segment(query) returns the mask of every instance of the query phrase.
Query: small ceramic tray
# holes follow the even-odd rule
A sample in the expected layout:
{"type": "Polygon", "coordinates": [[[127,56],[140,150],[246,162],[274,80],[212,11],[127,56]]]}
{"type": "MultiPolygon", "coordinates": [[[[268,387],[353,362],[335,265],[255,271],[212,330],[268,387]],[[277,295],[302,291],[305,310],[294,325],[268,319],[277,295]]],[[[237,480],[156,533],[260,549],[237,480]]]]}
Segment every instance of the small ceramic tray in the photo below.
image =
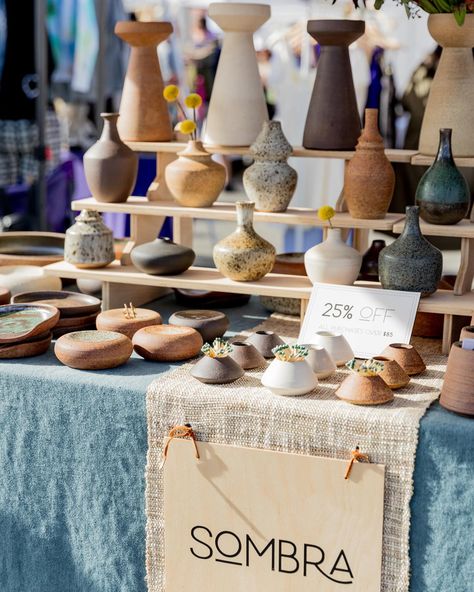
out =
{"type": "Polygon", "coordinates": [[[35,291],[33,292],[23,292],[15,295],[12,299],[12,303],[24,304],[29,303],[47,304],[55,307],[60,310],[61,317],[76,317],[88,315],[99,311],[101,306],[101,301],[97,298],[86,294],[64,291],[35,291]]]}
{"type": "Polygon", "coordinates": [[[8,344],[15,343],[27,340],[35,336],[50,330],[55,326],[59,318],[59,310],[53,306],[38,304],[39,305],[11,304],[10,305],[0,306],[0,344],[8,344]]]}

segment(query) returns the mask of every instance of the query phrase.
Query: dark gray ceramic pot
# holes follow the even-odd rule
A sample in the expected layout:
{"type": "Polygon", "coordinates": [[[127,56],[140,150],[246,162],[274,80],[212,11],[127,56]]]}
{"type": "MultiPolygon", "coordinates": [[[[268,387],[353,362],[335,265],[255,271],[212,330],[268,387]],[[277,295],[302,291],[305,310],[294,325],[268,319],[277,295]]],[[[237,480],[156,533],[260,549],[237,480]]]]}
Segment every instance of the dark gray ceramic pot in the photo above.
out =
{"type": "Polygon", "coordinates": [[[191,371],[191,375],[198,380],[204,383],[211,384],[224,384],[233,382],[244,375],[244,371],[240,365],[228,356],[220,358],[212,358],[205,355],[196,364],[191,371]]]}
{"type": "Polygon", "coordinates": [[[465,179],[455,164],[452,153],[451,143],[452,129],[441,129],[438,153],[435,161],[421,179],[416,192],[416,202],[420,209],[420,217],[427,222],[434,224],[456,224],[468,214],[470,200],[470,189],[465,179]]]}
{"type": "Polygon", "coordinates": [[[427,296],[435,292],[442,275],[442,253],[424,238],[421,232],[419,224],[419,206],[408,206],[406,210],[406,220],[404,230],[397,240],[382,250],[379,257],[379,276],[383,288],[395,290],[421,292],[421,296],[427,296]]]}
{"type": "Polygon", "coordinates": [[[151,242],[140,245],[134,248],[131,252],[131,259],[133,263],[139,270],[152,275],[176,275],[184,272],[192,265],[195,259],[195,254],[193,250],[187,247],[173,243],[169,238],[158,238],[151,242]]]}
{"type": "Polygon", "coordinates": [[[223,336],[229,326],[229,318],[223,313],[218,311],[208,310],[187,310],[177,312],[172,315],[168,321],[170,325],[192,327],[200,333],[204,342],[212,342],[215,338],[223,336]]]}

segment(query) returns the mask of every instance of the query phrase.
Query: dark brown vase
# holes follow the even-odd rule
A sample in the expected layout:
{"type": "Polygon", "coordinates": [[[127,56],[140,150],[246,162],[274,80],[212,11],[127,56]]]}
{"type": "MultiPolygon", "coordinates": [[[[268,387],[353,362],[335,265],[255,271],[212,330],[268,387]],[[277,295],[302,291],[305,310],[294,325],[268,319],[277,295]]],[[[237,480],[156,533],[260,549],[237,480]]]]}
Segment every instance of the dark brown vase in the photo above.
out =
{"type": "Polygon", "coordinates": [[[357,39],[365,32],[365,21],[335,20],[309,20],[307,26],[308,33],[321,45],[321,53],[318,63],[317,74],[306,121],[303,142],[303,146],[308,149],[329,150],[354,150],[361,132],[361,126],[357,105],[348,48],[357,39]]]}
{"type": "Polygon", "coordinates": [[[383,240],[374,240],[368,250],[363,256],[361,269],[358,279],[365,281],[379,281],[378,264],[379,253],[386,247],[386,242],[383,240]]]}

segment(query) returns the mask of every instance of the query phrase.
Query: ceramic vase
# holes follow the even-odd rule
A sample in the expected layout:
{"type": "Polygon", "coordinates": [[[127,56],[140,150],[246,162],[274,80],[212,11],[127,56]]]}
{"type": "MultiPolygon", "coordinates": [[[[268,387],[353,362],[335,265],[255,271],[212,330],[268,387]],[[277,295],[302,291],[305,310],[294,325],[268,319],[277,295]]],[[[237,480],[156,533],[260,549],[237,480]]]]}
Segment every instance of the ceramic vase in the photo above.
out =
{"type": "Polygon", "coordinates": [[[331,228],[327,231],[327,239],[321,243],[310,248],[305,254],[304,261],[307,274],[312,283],[327,283],[345,285],[351,285],[357,279],[361,267],[362,255],[356,250],[349,246],[342,240],[341,233],[341,229],[331,228]]]}
{"type": "Polygon", "coordinates": [[[437,224],[456,224],[467,215],[470,203],[470,190],[467,182],[455,164],[453,157],[451,143],[452,129],[441,129],[438,153],[434,163],[425,173],[419,183],[416,193],[416,203],[420,208],[420,217],[428,223],[437,224]]]}
{"type": "Polygon", "coordinates": [[[387,346],[382,353],[382,357],[385,357],[391,360],[395,360],[409,376],[420,374],[427,368],[421,356],[413,345],[409,344],[394,343],[387,346]]]}
{"type": "Polygon", "coordinates": [[[202,383],[211,384],[227,384],[233,382],[242,377],[245,373],[241,366],[229,356],[223,357],[218,357],[214,358],[204,355],[191,370],[190,374],[202,383]]]}
{"type": "Polygon", "coordinates": [[[212,343],[217,337],[222,337],[227,330],[230,323],[228,317],[223,313],[219,311],[207,310],[197,309],[199,310],[192,310],[178,311],[171,315],[168,321],[170,325],[186,327],[191,327],[199,332],[204,342],[212,343]]]}
{"type": "Polygon", "coordinates": [[[138,157],[131,149],[122,142],[118,133],[117,126],[118,113],[101,113],[104,123],[100,139],[84,154],[84,169],[86,180],[92,195],[98,202],[118,203],[125,202],[131,194],[136,182],[138,167],[138,157]]]}
{"type": "Polygon", "coordinates": [[[335,393],[337,397],[349,403],[357,405],[378,405],[387,403],[393,401],[394,397],[392,391],[385,383],[380,376],[364,376],[358,373],[351,372],[336,391],[335,393]]]}
{"type": "Polygon", "coordinates": [[[170,163],[165,170],[165,179],[169,189],[174,198],[180,205],[190,207],[210,207],[217,199],[224,188],[226,180],[226,174],[224,166],[213,160],[211,154],[205,150],[201,141],[190,140],[185,149],[177,153],[178,159],[170,163]]]}
{"type": "Polygon", "coordinates": [[[157,238],[154,241],[137,246],[132,250],[130,255],[133,265],[142,272],[153,275],[177,275],[187,270],[194,262],[195,258],[195,254],[193,250],[187,247],[174,243],[168,238],[157,238]]]}
{"type": "Polygon", "coordinates": [[[363,255],[359,278],[360,280],[369,281],[379,281],[379,271],[378,262],[380,253],[386,246],[385,240],[374,240],[367,252],[363,255]]]}
{"type": "Polygon", "coordinates": [[[174,29],[170,22],[151,22],[119,21],[115,27],[115,34],[131,46],[131,51],[120,104],[120,119],[118,125],[120,136],[124,141],[169,141],[173,139],[173,133],[167,104],[163,96],[164,86],[157,51],[157,45],[167,39],[174,29]]]}
{"type": "Polygon", "coordinates": [[[64,258],[66,262],[70,263],[79,268],[97,268],[104,267],[111,263],[115,259],[113,239],[112,231],[105,225],[100,214],[93,210],[83,210],[77,218],[76,216],[76,222],[66,232],[64,248],[64,258]]]}
{"type": "Polygon", "coordinates": [[[308,349],[308,354],[307,361],[316,375],[318,380],[327,378],[336,372],[337,367],[335,362],[324,347],[319,345],[305,345],[308,349]]]}
{"type": "Polygon", "coordinates": [[[243,177],[244,189],[250,201],[254,201],[256,210],[271,212],[285,212],[295,191],[297,180],[297,172],[286,162],[292,151],[292,147],[284,135],[279,121],[264,122],[262,130],[251,148],[251,152],[255,162],[245,170],[243,177]]]}
{"type": "Polygon", "coordinates": [[[395,174],[392,166],[385,154],[383,139],[378,130],[378,109],[365,109],[365,127],[358,141],[355,154],[348,164],[345,170],[344,189],[344,198],[351,216],[357,219],[383,219],[388,211],[393,195],[395,184],[395,174]]]}
{"type": "Polygon", "coordinates": [[[273,359],[261,378],[262,385],[269,389],[275,394],[285,396],[297,396],[309,393],[317,387],[317,378],[307,361],[305,360],[294,362],[290,362],[277,359],[273,359]]]}
{"type": "Polygon", "coordinates": [[[256,233],[253,227],[253,220],[254,202],[236,202],[237,218],[237,230],[214,246],[213,253],[214,263],[220,272],[226,277],[236,281],[255,281],[260,279],[270,272],[274,264],[276,252],[272,245],[256,233]]]}
{"type": "Polygon", "coordinates": [[[421,232],[419,222],[419,206],[407,206],[406,211],[406,217],[405,226],[401,235],[381,252],[379,258],[379,275],[382,286],[386,289],[406,291],[420,292],[422,297],[428,296],[435,292],[442,275],[442,253],[424,238],[421,232]]]}
{"type": "Polygon", "coordinates": [[[303,146],[308,149],[329,150],[354,150],[360,135],[361,128],[348,49],[350,45],[364,33],[366,24],[362,21],[348,20],[309,20],[307,26],[308,32],[321,46],[315,83],[308,111],[303,138],[303,146]]]}
{"type": "Polygon", "coordinates": [[[318,331],[314,334],[311,345],[324,347],[337,366],[343,366],[355,356],[352,349],[346,338],[341,333],[326,331],[318,331]]]}
{"type": "Polygon", "coordinates": [[[274,358],[274,354],[272,350],[276,347],[285,343],[278,335],[271,331],[267,331],[261,330],[262,331],[257,331],[249,336],[246,340],[246,342],[252,344],[263,357],[269,359],[274,358]]]}
{"type": "Polygon", "coordinates": [[[373,358],[376,361],[383,362],[383,370],[378,374],[387,385],[387,386],[393,390],[405,387],[410,381],[410,377],[396,360],[381,356],[377,356],[373,358]]]}
{"type": "Polygon", "coordinates": [[[459,340],[452,345],[448,360],[445,376],[440,398],[440,405],[449,410],[460,414],[474,416],[474,351],[470,350],[462,349],[462,344],[459,340]]]}
{"type": "Polygon", "coordinates": [[[228,355],[244,369],[252,369],[266,366],[266,360],[255,347],[255,346],[250,343],[237,341],[232,343],[233,351],[228,355]]]}
{"type": "Polygon", "coordinates": [[[225,34],[210,100],[205,132],[205,142],[227,146],[248,146],[254,142],[268,116],[263,88],[258,69],[256,55],[253,43],[253,33],[270,18],[270,6],[265,4],[231,3],[210,3],[209,8],[209,17],[221,27],[225,34]]]}
{"type": "Polygon", "coordinates": [[[451,128],[453,132],[453,152],[455,157],[468,157],[474,155],[474,136],[471,131],[474,127],[474,111],[471,107],[474,103],[474,63],[472,53],[474,45],[474,14],[467,14],[463,26],[457,24],[453,14],[430,14],[428,21],[428,28],[431,35],[443,49],[437,70],[431,86],[422,124],[419,146],[419,152],[428,155],[436,155],[439,141],[438,132],[440,128],[451,128]]]}

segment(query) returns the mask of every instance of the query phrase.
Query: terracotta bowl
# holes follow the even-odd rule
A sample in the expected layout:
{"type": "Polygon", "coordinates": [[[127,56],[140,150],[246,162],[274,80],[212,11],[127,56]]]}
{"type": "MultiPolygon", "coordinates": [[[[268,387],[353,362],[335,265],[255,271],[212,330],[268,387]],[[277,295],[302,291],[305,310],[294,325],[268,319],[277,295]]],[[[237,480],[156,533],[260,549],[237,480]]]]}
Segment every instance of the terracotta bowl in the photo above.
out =
{"type": "Polygon", "coordinates": [[[252,369],[261,367],[265,367],[267,363],[265,359],[252,344],[244,341],[237,341],[232,343],[233,350],[229,356],[240,365],[244,369],[252,369]]]}
{"type": "Polygon", "coordinates": [[[271,331],[257,331],[249,336],[245,341],[252,344],[263,357],[269,359],[274,358],[274,354],[272,353],[272,349],[277,346],[285,343],[278,335],[271,331]]]}
{"type": "Polygon", "coordinates": [[[30,339],[24,342],[15,343],[10,345],[0,345],[0,359],[14,359],[38,356],[44,354],[49,348],[52,338],[52,334],[48,331],[30,339]]]}
{"type": "Polygon", "coordinates": [[[170,362],[186,360],[194,357],[198,355],[203,344],[202,338],[198,331],[189,327],[177,327],[169,325],[156,325],[143,328],[136,332],[133,338],[133,343],[136,353],[148,360],[163,362],[170,362]]]}
{"type": "Polygon", "coordinates": [[[230,323],[228,317],[222,312],[210,310],[191,310],[179,311],[173,314],[168,321],[170,325],[179,326],[190,327],[198,331],[201,335],[204,342],[211,342],[218,337],[222,337],[228,328],[230,323]]]}
{"type": "Polygon", "coordinates": [[[96,325],[98,330],[105,331],[115,331],[124,335],[132,339],[135,333],[139,330],[145,327],[155,325],[162,325],[162,320],[161,315],[156,311],[140,308],[135,309],[136,317],[131,319],[125,317],[123,308],[119,309],[113,309],[101,312],[96,319],[96,325]]]}
{"type": "Polygon", "coordinates": [[[474,339],[474,326],[470,325],[472,326],[463,327],[461,331],[459,340],[462,341],[465,339],[474,339]]]}
{"type": "Polygon", "coordinates": [[[191,375],[201,382],[209,384],[225,384],[233,382],[244,375],[244,370],[238,363],[228,356],[221,358],[212,358],[208,356],[203,356],[191,370],[191,375]]]}
{"type": "Polygon", "coordinates": [[[396,360],[392,360],[383,356],[378,356],[373,358],[373,359],[384,363],[384,369],[379,374],[379,375],[387,385],[393,390],[405,387],[410,381],[410,376],[403,369],[396,360]]]}
{"type": "Polygon", "coordinates": [[[447,409],[460,414],[474,416],[474,351],[462,349],[462,345],[459,340],[452,345],[448,360],[445,376],[440,398],[440,404],[447,409]]]}
{"type": "Polygon", "coordinates": [[[391,389],[385,383],[380,376],[375,376],[367,377],[351,372],[336,391],[337,397],[349,403],[357,405],[380,405],[394,400],[394,396],[391,389]]]}
{"type": "Polygon", "coordinates": [[[385,348],[381,355],[389,359],[397,361],[398,363],[409,376],[416,375],[426,370],[426,365],[414,346],[407,344],[394,343],[385,348]]]}
{"type": "Polygon", "coordinates": [[[113,368],[124,364],[131,356],[133,349],[131,339],[119,333],[107,331],[91,331],[81,331],[69,333],[60,337],[55,344],[55,354],[59,361],[72,368],[87,370],[99,370],[113,368]]]}
{"type": "Polygon", "coordinates": [[[55,307],[60,311],[61,317],[81,317],[95,313],[97,314],[101,306],[101,300],[95,297],[75,292],[63,291],[29,291],[15,294],[12,299],[12,303],[26,304],[24,303],[47,304],[55,307]]]}

